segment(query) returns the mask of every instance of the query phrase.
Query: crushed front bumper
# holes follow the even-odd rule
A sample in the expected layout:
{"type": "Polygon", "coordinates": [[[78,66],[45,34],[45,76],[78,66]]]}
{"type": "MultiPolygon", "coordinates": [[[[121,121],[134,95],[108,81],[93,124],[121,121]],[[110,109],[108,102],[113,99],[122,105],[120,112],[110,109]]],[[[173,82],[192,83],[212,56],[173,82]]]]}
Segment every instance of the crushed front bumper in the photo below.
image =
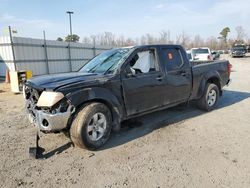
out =
{"type": "Polygon", "coordinates": [[[35,125],[38,129],[44,132],[53,132],[62,130],[66,128],[70,117],[74,111],[74,107],[70,106],[69,105],[66,112],[58,112],[54,114],[49,113],[45,112],[42,110],[33,110],[32,113],[31,113],[27,111],[27,115],[30,122],[31,123],[35,125]]]}

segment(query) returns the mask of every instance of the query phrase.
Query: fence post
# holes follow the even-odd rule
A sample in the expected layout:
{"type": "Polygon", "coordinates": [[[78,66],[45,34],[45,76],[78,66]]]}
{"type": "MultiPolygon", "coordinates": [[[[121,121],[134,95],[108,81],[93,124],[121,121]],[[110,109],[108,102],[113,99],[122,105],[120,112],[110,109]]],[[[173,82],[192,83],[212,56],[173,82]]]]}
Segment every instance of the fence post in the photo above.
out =
{"type": "Polygon", "coordinates": [[[12,35],[12,33],[11,26],[8,26],[9,30],[9,34],[10,38],[11,46],[13,58],[14,67],[14,71],[16,71],[17,70],[16,63],[15,55],[14,46],[12,35]]]}
{"type": "Polygon", "coordinates": [[[72,67],[71,56],[70,43],[69,41],[68,45],[69,57],[69,64],[70,72],[72,72],[72,67]]]}
{"type": "Polygon", "coordinates": [[[95,58],[96,55],[96,47],[95,36],[93,39],[94,48],[93,46],[93,54],[95,58]]]}
{"type": "Polygon", "coordinates": [[[49,67],[48,57],[47,50],[47,46],[46,42],[45,31],[43,31],[44,43],[45,56],[45,60],[47,72],[47,74],[50,74],[49,67]]]}

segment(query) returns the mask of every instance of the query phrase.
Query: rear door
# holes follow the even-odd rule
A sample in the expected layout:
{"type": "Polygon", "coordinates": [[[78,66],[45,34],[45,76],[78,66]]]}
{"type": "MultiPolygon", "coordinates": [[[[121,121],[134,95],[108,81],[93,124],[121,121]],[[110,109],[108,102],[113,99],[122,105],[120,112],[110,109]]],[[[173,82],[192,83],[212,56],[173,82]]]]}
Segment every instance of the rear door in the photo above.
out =
{"type": "Polygon", "coordinates": [[[187,56],[184,51],[180,48],[176,47],[165,47],[161,49],[161,61],[166,72],[166,81],[164,98],[165,98],[164,104],[167,105],[173,103],[186,101],[189,97],[191,93],[192,85],[192,77],[191,68],[188,61],[187,56]]]}
{"type": "Polygon", "coordinates": [[[125,72],[123,73],[122,80],[124,99],[125,104],[128,116],[135,114],[153,109],[163,105],[163,101],[164,101],[163,97],[164,91],[163,76],[164,76],[160,68],[158,61],[158,57],[156,49],[152,48],[148,49],[141,49],[134,52],[128,60],[125,66],[125,72]],[[133,58],[136,59],[136,62],[130,63],[133,58]]]}

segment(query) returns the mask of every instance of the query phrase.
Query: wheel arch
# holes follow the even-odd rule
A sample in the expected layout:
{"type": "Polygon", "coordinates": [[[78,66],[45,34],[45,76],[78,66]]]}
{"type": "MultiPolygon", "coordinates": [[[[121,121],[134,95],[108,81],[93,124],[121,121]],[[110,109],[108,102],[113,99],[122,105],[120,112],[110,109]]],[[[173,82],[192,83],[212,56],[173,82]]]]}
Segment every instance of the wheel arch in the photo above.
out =
{"type": "Polygon", "coordinates": [[[72,93],[66,97],[70,100],[70,101],[72,105],[74,105],[76,109],[76,111],[72,116],[71,120],[68,124],[68,127],[70,127],[75,115],[86,105],[90,103],[96,102],[101,103],[107,106],[110,111],[111,112],[113,125],[112,125],[114,130],[119,130],[120,128],[120,123],[124,115],[124,113],[121,102],[119,102],[119,101],[115,95],[114,95],[108,90],[104,88],[99,88],[95,87],[97,88],[88,88],[76,91],[77,92],[72,93]]]}
{"type": "Polygon", "coordinates": [[[220,80],[219,78],[214,76],[214,77],[209,78],[206,83],[207,84],[208,83],[212,83],[216,85],[217,85],[217,86],[219,90],[221,96],[222,94],[222,92],[220,80]]]}
{"type": "Polygon", "coordinates": [[[201,98],[204,93],[205,88],[208,83],[212,83],[216,85],[219,89],[220,95],[222,95],[221,81],[220,74],[216,71],[213,71],[209,72],[205,75],[203,77],[200,83],[199,89],[197,95],[197,99],[201,98]]]}

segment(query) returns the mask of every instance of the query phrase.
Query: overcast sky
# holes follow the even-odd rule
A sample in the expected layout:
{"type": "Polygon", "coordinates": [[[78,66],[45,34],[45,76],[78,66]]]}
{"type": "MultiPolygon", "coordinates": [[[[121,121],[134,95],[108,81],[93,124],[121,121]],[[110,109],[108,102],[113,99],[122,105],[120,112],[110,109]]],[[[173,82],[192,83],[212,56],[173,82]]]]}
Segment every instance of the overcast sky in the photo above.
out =
{"type": "Polygon", "coordinates": [[[227,26],[231,29],[230,37],[235,37],[235,26],[242,26],[250,38],[250,0],[194,0],[190,1],[180,0],[121,0],[64,0],[0,0],[0,32],[2,36],[4,29],[9,25],[18,30],[18,36],[38,38],[42,38],[42,31],[45,30],[48,39],[54,39],[66,36],[69,32],[69,21],[66,12],[68,10],[75,11],[72,17],[73,31],[81,37],[100,33],[106,31],[112,32],[118,35],[135,38],[147,33],[158,35],[161,30],[170,30],[172,40],[183,31],[190,36],[198,34],[204,38],[212,36],[217,36],[222,29],[227,26]]]}

